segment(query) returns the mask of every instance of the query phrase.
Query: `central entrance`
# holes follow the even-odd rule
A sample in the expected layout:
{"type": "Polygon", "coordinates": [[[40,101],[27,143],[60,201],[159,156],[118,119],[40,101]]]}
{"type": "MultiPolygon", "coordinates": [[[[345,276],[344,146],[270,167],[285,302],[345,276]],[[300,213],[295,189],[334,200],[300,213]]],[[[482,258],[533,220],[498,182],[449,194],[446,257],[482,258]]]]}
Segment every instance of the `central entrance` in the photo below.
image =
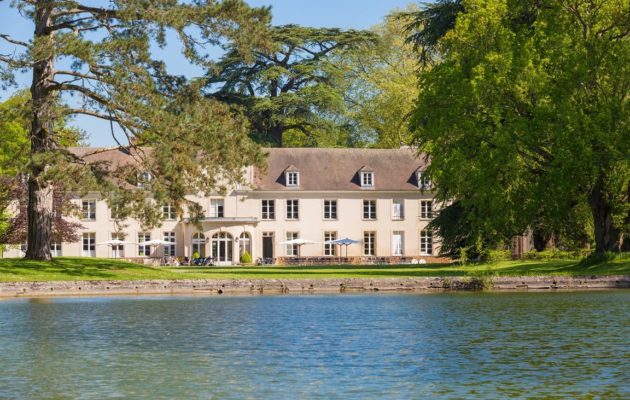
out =
{"type": "Polygon", "coordinates": [[[231,264],[233,259],[233,239],[231,235],[225,232],[220,232],[212,235],[212,254],[215,263],[231,264]]]}

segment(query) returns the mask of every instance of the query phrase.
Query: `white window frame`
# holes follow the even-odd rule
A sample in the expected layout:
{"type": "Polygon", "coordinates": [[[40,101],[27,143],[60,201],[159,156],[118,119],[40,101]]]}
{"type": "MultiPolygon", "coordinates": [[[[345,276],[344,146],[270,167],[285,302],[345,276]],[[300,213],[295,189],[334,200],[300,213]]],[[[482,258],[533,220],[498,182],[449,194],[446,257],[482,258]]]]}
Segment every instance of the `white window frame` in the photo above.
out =
{"type": "Polygon", "coordinates": [[[176,254],[176,236],[175,232],[171,231],[167,231],[163,232],[163,240],[171,243],[173,244],[165,245],[163,246],[164,256],[167,257],[174,257],[176,254]]]}
{"type": "MultiPolygon", "coordinates": [[[[113,245],[111,246],[112,256],[115,258],[124,258],[125,256],[125,245],[113,245]]],[[[113,232],[110,234],[112,240],[119,240],[124,241],[125,238],[123,233],[117,232],[119,233],[113,232]]]]}
{"type": "Polygon", "coordinates": [[[363,231],[363,256],[376,256],[376,231],[363,231]]]}
{"type": "Polygon", "coordinates": [[[54,257],[62,257],[62,243],[58,242],[51,243],[51,248],[50,246],[51,252],[51,256],[54,257]]]}
{"type": "Polygon", "coordinates": [[[393,199],[392,202],[392,220],[400,221],[405,219],[404,204],[404,199],[393,199]]]}
{"type": "Polygon", "coordinates": [[[363,220],[377,220],[377,202],[376,200],[364,199],[363,201],[363,205],[362,212],[363,220]]]}
{"type": "Polygon", "coordinates": [[[85,221],[96,221],[96,200],[92,199],[83,199],[81,205],[81,219],[85,221]]]}
{"type": "MultiPolygon", "coordinates": [[[[287,244],[286,247],[286,255],[289,256],[298,256],[299,254],[299,247],[300,246],[296,245],[287,244]]],[[[286,232],[286,239],[287,241],[300,238],[299,237],[299,232],[286,232]]]]}
{"type": "Polygon", "coordinates": [[[433,232],[425,229],[420,232],[420,255],[430,256],[433,255],[433,232]]]}
{"type": "Polygon", "coordinates": [[[324,256],[337,256],[336,251],[337,245],[333,244],[325,243],[328,241],[337,240],[337,236],[338,236],[336,231],[327,231],[325,232],[324,233],[324,256]]]}
{"type": "Polygon", "coordinates": [[[374,186],[374,173],[372,172],[366,171],[360,173],[361,183],[361,187],[366,188],[373,188],[374,186]]]}
{"type": "Polygon", "coordinates": [[[286,182],[287,186],[292,187],[298,187],[300,184],[300,175],[298,171],[287,171],[286,174],[286,182]]]}
{"type": "Polygon", "coordinates": [[[433,219],[433,201],[431,200],[420,200],[419,211],[419,218],[428,220],[433,219]]]}
{"type": "Polygon", "coordinates": [[[166,220],[175,220],[177,217],[176,210],[174,206],[170,203],[166,203],[165,205],[164,203],[162,210],[163,214],[163,218],[166,220]]]}
{"type": "Polygon", "coordinates": [[[393,231],[392,234],[392,256],[403,256],[405,251],[404,249],[405,247],[405,238],[404,231],[393,231]],[[400,237],[400,242],[397,242],[395,238],[400,237]]]}
{"type": "Polygon", "coordinates": [[[262,200],[261,201],[261,219],[264,220],[275,220],[275,200],[269,199],[264,199],[262,200]]]}
{"type": "Polygon", "coordinates": [[[324,214],[323,216],[324,220],[337,220],[338,218],[338,201],[335,199],[324,199],[324,214]]]}
{"type": "Polygon", "coordinates": [[[299,220],[299,200],[297,199],[287,199],[286,202],[286,219],[289,220],[299,220]]]}
{"type": "Polygon", "coordinates": [[[424,171],[418,171],[417,174],[417,178],[418,188],[422,190],[430,190],[432,185],[432,183],[430,179],[426,177],[426,174],[424,174],[424,171]]]}
{"type": "Polygon", "coordinates": [[[146,242],[151,240],[151,233],[149,232],[138,232],[138,257],[150,257],[151,253],[151,249],[152,250],[150,245],[143,245],[142,243],[146,242]]]}
{"type": "Polygon", "coordinates": [[[224,199],[210,199],[210,217],[213,218],[224,218],[225,214],[224,199]]]}
{"type": "Polygon", "coordinates": [[[96,257],[95,250],[96,236],[95,232],[84,232],[82,235],[82,256],[87,257],[96,257]]]}

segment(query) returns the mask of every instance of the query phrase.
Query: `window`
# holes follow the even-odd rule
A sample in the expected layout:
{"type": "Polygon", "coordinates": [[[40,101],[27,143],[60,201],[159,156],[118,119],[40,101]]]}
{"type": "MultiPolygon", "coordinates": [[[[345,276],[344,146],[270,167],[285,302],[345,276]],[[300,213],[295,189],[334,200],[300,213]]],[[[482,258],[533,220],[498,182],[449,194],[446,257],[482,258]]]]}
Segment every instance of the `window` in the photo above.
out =
{"type": "Polygon", "coordinates": [[[433,254],[433,250],[432,231],[427,230],[423,230],[420,234],[420,254],[423,255],[431,255],[433,254]]]}
{"type": "Polygon", "coordinates": [[[171,204],[170,203],[163,205],[163,218],[166,220],[175,220],[177,216],[175,207],[171,204]]]}
{"type": "Polygon", "coordinates": [[[376,232],[364,232],[363,245],[363,254],[366,256],[374,256],[375,254],[375,250],[376,232]]]}
{"type": "Polygon", "coordinates": [[[275,200],[262,200],[262,219],[265,220],[274,220],[275,218],[275,200]]]}
{"type": "Polygon", "coordinates": [[[336,256],[336,245],[334,244],[327,243],[325,242],[332,241],[333,241],[337,239],[337,232],[324,232],[324,255],[327,256],[336,256]]]}
{"type": "Polygon", "coordinates": [[[361,172],[360,177],[361,175],[361,186],[369,188],[374,187],[374,173],[372,172],[361,172]]]}
{"type": "Polygon", "coordinates": [[[138,175],[137,180],[137,184],[135,185],[139,188],[144,189],[149,188],[150,182],[152,178],[150,172],[146,171],[138,175]]]}
{"type": "Polygon", "coordinates": [[[86,257],[95,257],[95,233],[91,232],[90,232],[83,233],[82,241],[83,243],[82,251],[82,255],[86,257]]]}
{"type": "Polygon", "coordinates": [[[192,240],[192,250],[193,256],[196,252],[200,257],[205,257],[205,248],[206,240],[205,236],[201,233],[198,232],[193,235],[192,240]]]}
{"type": "Polygon", "coordinates": [[[329,220],[336,220],[337,218],[337,200],[324,200],[324,219],[329,220]]]}
{"type": "Polygon", "coordinates": [[[287,200],[286,203],[286,219],[292,220],[296,220],[299,219],[299,209],[298,200],[287,200]]]}
{"type": "Polygon", "coordinates": [[[144,242],[147,242],[151,240],[151,236],[150,233],[143,232],[139,232],[138,235],[138,256],[150,256],[151,252],[151,246],[149,245],[143,245],[144,242]]]}
{"type": "Polygon", "coordinates": [[[51,243],[50,249],[51,251],[51,256],[54,257],[61,257],[62,255],[62,250],[61,243],[51,243]]]}
{"type": "MultiPolygon", "coordinates": [[[[287,244],[286,247],[286,252],[287,256],[298,256],[299,250],[299,245],[293,244],[287,244]]],[[[287,232],[286,235],[286,240],[288,241],[296,239],[298,239],[298,232],[287,232]]]]}
{"type": "Polygon", "coordinates": [[[375,220],[376,218],[376,200],[363,200],[363,219],[370,220],[375,220]]]}
{"type": "MultiPolygon", "coordinates": [[[[114,258],[124,258],[125,256],[124,250],[125,246],[121,244],[117,244],[119,245],[113,245],[111,246],[112,256],[114,258]]],[[[123,233],[111,233],[111,239],[113,240],[117,240],[124,241],[125,238],[123,233]]]]}
{"type": "Polygon", "coordinates": [[[420,218],[423,219],[432,219],[433,217],[432,208],[433,210],[432,201],[426,201],[422,200],[424,201],[420,201],[420,218]]]}
{"type": "Polygon", "coordinates": [[[247,232],[243,232],[239,237],[238,241],[239,247],[239,261],[245,252],[247,252],[250,256],[252,255],[251,246],[252,245],[251,241],[251,237],[249,233],[247,232]]]}
{"type": "Polygon", "coordinates": [[[394,231],[392,237],[392,255],[395,256],[403,256],[404,254],[404,232],[402,231],[394,231]]]}
{"type": "Polygon", "coordinates": [[[96,201],[94,200],[82,200],[81,214],[81,218],[84,220],[95,220],[96,218],[96,201]]]}
{"type": "Polygon", "coordinates": [[[394,199],[392,205],[392,219],[395,220],[403,220],[404,218],[404,201],[401,199],[394,199]]]}
{"type": "Polygon", "coordinates": [[[299,186],[299,172],[295,171],[288,171],[290,172],[286,172],[286,178],[287,186],[290,186],[295,187],[299,186]]]}
{"type": "Polygon", "coordinates": [[[417,178],[418,188],[422,190],[427,190],[431,189],[431,181],[430,179],[424,171],[418,171],[417,174],[417,178]]]}
{"type": "Polygon", "coordinates": [[[171,243],[173,243],[168,245],[164,245],[164,256],[167,257],[171,256],[175,256],[175,243],[176,241],[175,236],[175,232],[164,232],[163,235],[163,240],[171,243]]]}
{"type": "Polygon", "coordinates": [[[222,199],[211,199],[210,204],[210,217],[213,218],[223,218],[224,216],[224,200],[222,199]]]}

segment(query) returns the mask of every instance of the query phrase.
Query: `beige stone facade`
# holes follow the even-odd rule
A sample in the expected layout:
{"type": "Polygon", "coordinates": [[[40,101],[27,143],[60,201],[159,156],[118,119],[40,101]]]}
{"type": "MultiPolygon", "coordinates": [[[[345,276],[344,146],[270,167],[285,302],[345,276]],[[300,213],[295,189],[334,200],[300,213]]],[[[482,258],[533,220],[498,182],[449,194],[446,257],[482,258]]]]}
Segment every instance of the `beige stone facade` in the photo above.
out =
{"type": "MultiPolygon", "coordinates": [[[[254,261],[260,258],[282,259],[288,257],[337,257],[344,256],[353,257],[402,257],[419,260],[433,261],[439,252],[439,241],[426,229],[436,210],[429,183],[421,176],[426,164],[410,150],[330,149],[268,149],[268,172],[249,167],[244,171],[246,184],[230,190],[223,196],[217,194],[209,197],[189,196],[204,208],[206,218],[201,223],[201,230],[185,218],[179,219],[165,206],[165,218],[160,228],[144,230],[136,220],[124,220],[123,237],[116,237],[117,226],[105,201],[96,193],[75,200],[83,212],[80,221],[85,228],[80,233],[83,239],[75,243],[63,243],[55,249],[58,255],[130,258],[144,258],[168,256],[191,257],[197,251],[201,256],[212,257],[218,264],[236,264],[245,249],[251,254],[254,261]],[[348,238],[361,242],[347,247],[326,246],[325,240],[348,238]],[[142,242],[158,239],[175,242],[172,246],[143,247],[142,242]],[[295,238],[307,239],[318,243],[299,246],[286,245],[281,242],[295,238]],[[131,243],[118,247],[99,244],[117,238],[131,243]]],[[[14,249],[4,256],[19,256],[19,249],[14,249]]]]}

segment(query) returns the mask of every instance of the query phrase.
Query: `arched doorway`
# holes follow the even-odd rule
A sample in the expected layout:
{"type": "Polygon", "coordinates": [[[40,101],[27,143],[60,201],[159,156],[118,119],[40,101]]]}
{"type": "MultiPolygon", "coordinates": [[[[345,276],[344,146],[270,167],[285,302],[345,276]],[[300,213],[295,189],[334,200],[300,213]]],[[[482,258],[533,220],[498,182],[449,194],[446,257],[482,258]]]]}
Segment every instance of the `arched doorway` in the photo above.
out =
{"type": "Polygon", "coordinates": [[[232,255],[233,251],[233,240],[232,236],[228,233],[224,232],[220,232],[212,235],[212,255],[216,263],[231,263],[233,259],[232,255]]]}
{"type": "Polygon", "coordinates": [[[242,255],[246,252],[250,254],[250,256],[252,255],[252,251],[251,249],[252,243],[250,234],[247,232],[243,232],[239,237],[239,260],[241,259],[242,255]]]}
{"type": "Polygon", "coordinates": [[[192,254],[198,253],[200,257],[205,257],[205,248],[206,240],[205,236],[201,233],[195,233],[192,238],[192,254]]]}

